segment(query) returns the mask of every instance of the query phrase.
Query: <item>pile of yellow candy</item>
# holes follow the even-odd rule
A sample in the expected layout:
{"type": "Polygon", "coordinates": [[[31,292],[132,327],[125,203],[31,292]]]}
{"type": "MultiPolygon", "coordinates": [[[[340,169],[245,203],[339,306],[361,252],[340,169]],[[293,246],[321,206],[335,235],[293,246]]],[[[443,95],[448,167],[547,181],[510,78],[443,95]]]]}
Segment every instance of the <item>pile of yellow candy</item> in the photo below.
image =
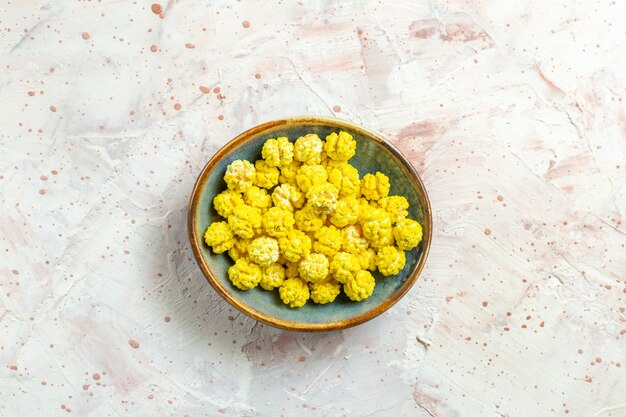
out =
{"type": "Polygon", "coordinates": [[[205,232],[205,240],[215,253],[226,252],[236,262],[228,270],[229,279],[240,290],[249,290],[259,285],[266,290],[278,289],[283,302],[293,308],[303,306],[310,298],[314,303],[324,304],[334,301],[342,290],[352,301],[361,301],[371,296],[376,282],[370,271],[378,269],[383,276],[391,276],[400,272],[406,263],[405,252],[417,246],[423,237],[420,223],[407,218],[409,204],[404,196],[388,196],[391,184],[384,173],[367,174],[360,180],[358,170],[347,162],[355,155],[356,142],[348,132],[329,134],[324,142],[315,134],[308,134],[291,143],[285,136],[267,140],[262,147],[262,159],[253,163],[238,159],[228,166],[224,178],[228,188],[214,198],[213,205],[218,214],[227,220],[212,223],[205,232]]]}

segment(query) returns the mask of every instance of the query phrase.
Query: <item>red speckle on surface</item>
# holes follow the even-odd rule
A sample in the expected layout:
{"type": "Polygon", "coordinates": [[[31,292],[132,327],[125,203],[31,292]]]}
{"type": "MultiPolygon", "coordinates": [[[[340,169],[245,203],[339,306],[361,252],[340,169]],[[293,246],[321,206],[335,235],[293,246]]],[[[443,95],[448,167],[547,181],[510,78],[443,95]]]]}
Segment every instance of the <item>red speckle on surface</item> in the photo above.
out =
{"type": "Polygon", "coordinates": [[[40,189],[39,192],[40,195],[44,195],[46,194],[46,190],[44,189],[40,189]]]}
{"type": "Polygon", "coordinates": [[[341,107],[339,105],[335,105],[333,108],[333,110],[336,114],[337,113],[341,111],[341,107]]]}
{"type": "Polygon", "coordinates": [[[255,77],[256,79],[260,79],[261,78],[261,74],[257,73],[256,72],[255,77]]]}
{"type": "Polygon", "coordinates": [[[168,316],[165,316],[164,319],[165,322],[170,322],[171,320],[172,319],[168,316]]]}
{"type": "Polygon", "coordinates": [[[87,40],[90,38],[90,34],[87,32],[83,32],[81,36],[82,36],[82,39],[87,40]]]}
{"type": "Polygon", "coordinates": [[[140,343],[136,340],[134,339],[130,339],[128,342],[129,345],[134,349],[138,349],[140,347],[140,343]]]}
{"type": "Polygon", "coordinates": [[[195,47],[195,45],[191,43],[187,43],[186,42],[185,47],[189,49],[194,49],[195,47]]]}
{"type": "Polygon", "coordinates": [[[44,175],[41,175],[40,178],[40,180],[45,181],[49,180],[48,179],[48,177],[44,175]]]}
{"type": "Polygon", "coordinates": [[[502,195],[498,195],[497,198],[498,201],[503,201],[503,197],[502,195]]]}
{"type": "Polygon", "coordinates": [[[224,119],[224,115],[219,115],[218,118],[219,120],[223,120],[224,119]]]}
{"type": "Polygon", "coordinates": [[[247,29],[248,28],[250,27],[250,22],[246,20],[242,22],[242,26],[247,29]]]}
{"type": "Polygon", "coordinates": [[[543,321],[538,325],[543,328],[545,326],[545,322],[543,321]]]}
{"type": "Polygon", "coordinates": [[[85,391],[89,389],[90,385],[91,384],[84,384],[82,387],[83,391],[84,389],[85,391]]]}
{"type": "Polygon", "coordinates": [[[92,376],[93,379],[97,381],[101,379],[99,378],[101,378],[99,373],[94,373],[92,376]]]}
{"type": "Polygon", "coordinates": [[[156,52],[158,49],[157,45],[154,44],[150,46],[150,51],[152,52],[156,52]]]}
{"type": "Polygon", "coordinates": [[[58,175],[58,171],[53,169],[52,171],[51,169],[51,174],[54,175],[58,175]]]}
{"type": "Polygon", "coordinates": [[[508,331],[511,329],[508,327],[504,327],[504,329],[503,327],[504,331],[508,331]]]}
{"type": "Polygon", "coordinates": [[[27,92],[28,95],[32,97],[33,95],[34,97],[35,93],[34,91],[31,91],[27,92]]]}
{"type": "Polygon", "coordinates": [[[180,103],[176,103],[174,106],[174,109],[178,111],[178,109],[179,111],[182,107],[180,103]]]}
{"type": "Polygon", "coordinates": [[[221,90],[220,87],[216,87],[213,89],[213,93],[218,94],[219,94],[221,90]]]}
{"type": "Polygon", "coordinates": [[[482,304],[483,307],[487,307],[488,306],[488,302],[487,301],[483,301],[482,304]]]}
{"type": "Polygon", "coordinates": [[[306,357],[304,355],[300,355],[298,359],[299,362],[304,362],[306,361],[306,357]]]}
{"type": "Polygon", "coordinates": [[[603,360],[599,357],[596,357],[595,360],[596,363],[601,363],[602,361],[603,360]]]}
{"type": "Polygon", "coordinates": [[[8,367],[12,370],[16,370],[19,368],[15,365],[11,365],[8,367]]]}
{"type": "Polygon", "coordinates": [[[589,376],[585,376],[584,381],[588,383],[591,383],[592,382],[592,378],[589,376]]]}
{"type": "Polygon", "coordinates": [[[56,112],[57,110],[57,108],[53,105],[52,104],[49,108],[51,112],[56,112]]]}
{"type": "Polygon", "coordinates": [[[492,232],[491,231],[489,228],[485,228],[484,230],[484,234],[488,236],[491,235],[492,232]]]}
{"type": "Polygon", "coordinates": [[[151,10],[154,14],[159,15],[161,14],[163,10],[161,5],[157,3],[155,3],[151,5],[151,10]]]}
{"type": "Polygon", "coordinates": [[[208,87],[204,86],[200,86],[199,89],[203,94],[207,94],[210,93],[210,89],[208,87]]]}

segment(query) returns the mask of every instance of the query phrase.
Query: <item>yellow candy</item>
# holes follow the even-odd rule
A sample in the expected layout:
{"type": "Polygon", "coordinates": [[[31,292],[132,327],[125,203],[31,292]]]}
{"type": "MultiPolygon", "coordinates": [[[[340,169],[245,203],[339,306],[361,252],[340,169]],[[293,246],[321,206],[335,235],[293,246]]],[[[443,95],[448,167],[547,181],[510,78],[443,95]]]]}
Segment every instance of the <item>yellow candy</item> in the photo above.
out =
{"type": "Polygon", "coordinates": [[[317,283],[309,283],[310,293],[310,297],[312,301],[318,304],[324,304],[329,303],[334,301],[339,294],[341,290],[339,284],[333,280],[328,280],[323,282],[317,283]]]}
{"type": "Polygon", "coordinates": [[[248,205],[261,209],[262,211],[272,206],[272,199],[265,189],[260,188],[256,186],[251,186],[253,187],[248,188],[244,193],[243,201],[248,205]]]}
{"type": "Polygon", "coordinates": [[[262,271],[262,276],[259,285],[264,289],[269,291],[281,286],[283,284],[285,277],[285,270],[279,263],[274,263],[262,271]]]}
{"type": "Polygon", "coordinates": [[[353,301],[361,301],[369,297],[373,292],[375,285],[374,278],[369,271],[359,270],[353,279],[347,281],[343,288],[346,295],[353,301]]]}
{"type": "Polygon", "coordinates": [[[356,274],[361,268],[359,260],[355,255],[345,252],[338,252],[334,257],[330,265],[329,270],[334,279],[340,283],[346,283],[348,280],[353,279],[356,274]]]}
{"type": "Polygon", "coordinates": [[[310,252],[312,244],[311,243],[311,239],[302,231],[293,229],[288,231],[286,236],[279,239],[279,245],[281,253],[287,261],[294,262],[299,261],[301,257],[307,256],[310,252]]]}
{"type": "Polygon", "coordinates": [[[274,189],[271,196],[274,206],[291,212],[302,207],[305,201],[305,196],[296,185],[288,184],[282,184],[274,189]]]}
{"type": "Polygon", "coordinates": [[[389,178],[385,175],[379,172],[375,174],[366,174],[361,181],[361,191],[363,195],[366,199],[375,201],[387,196],[390,189],[390,185],[389,178]]]}
{"type": "Polygon", "coordinates": [[[356,168],[346,162],[340,162],[332,161],[327,164],[328,181],[334,185],[339,189],[339,196],[344,197],[352,195],[357,197],[361,195],[359,174],[356,168]]]}
{"type": "Polygon", "coordinates": [[[213,198],[213,203],[214,207],[217,212],[221,217],[228,218],[232,214],[234,207],[244,202],[242,197],[240,193],[228,189],[222,192],[213,198]]]}
{"type": "Polygon", "coordinates": [[[247,254],[246,252],[240,250],[234,246],[232,248],[228,250],[228,254],[231,258],[233,261],[237,261],[239,259],[244,258],[248,255],[247,254]]]}
{"type": "Polygon", "coordinates": [[[262,158],[266,161],[269,166],[278,167],[288,165],[293,161],[293,144],[285,137],[279,137],[275,139],[268,139],[264,144],[262,150],[262,158]]]}
{"type": "Polygon", "coordinates": [[[374,208],[375,208],[373,204],[369,204],[371,203],[366,199],[362,197],[357,199],[358,204],[359,206],[358,221],[362,223],[369,215],[374,208]]]}
{"type": "Polygon", "coordinates": [[[262,272],[260,267],[256,264],[242,258],[236,261],[228,270],[228,275],[233,285],[242,290],[247,290],[253,288],[258,285],[262,277],[262,272]]]}
{"type": "Polygon", "coordinates": [[[328,176],[326,169],[320,165],[302,165],[297,172],[296,179],[296,183],[301,190],[305,193],[308,192],[311,187],[317,184],[321,184],[326,183],[328,176]]]}
{"type": "Polygon", "coordinates": [[[355,155],[356,149],[356,142],[350,134],[341,130],[338,135],[334,132],[326,137],[326,141],[324,145],[324,149],[330,158],[336,161],[347,161],[355,155]]]}
{"type": "Polygon", "coordinates": [[[297,278],[299,277],[299,273],[298,269],[299,265],[299,262],[289,262],[289,260],[286,264],[285,272],[285,276],[288,278],[297,278]]]}
{"type": "Polygon", "coordinates": [[[377,254],[377,266],[381,274],[385,276],[390,276],[399,273],[404,267],[406,260],[405,253],[393,246],[385,246],[380,248],[377,254]]]}
{"type": "Polygon", "coordinates": [[[244,160],[234,160],[227,168],[224,179],[229,189],[239,192],[243,192],[253,185],[256,175],[255,167],[248,161],[244,160]]]}
{"type": "Polygon", "coordinates": [[[368,249],[357,254],[359,261],[361,269],[366,269],[371,271],[375,271],[377,266],[377,257],[376,253],[372,248],[368,248],[368,249]]]}
{"type": "Polygon", "coordinates": [[[279,177],[280,173],[278,168],[270,165],[263,160],[257,160],[255,164],[256,173],[255,182],[257,186],[269,189],[276,185],[279,181],[279,177]]]}
{"type": "Polygon", "coordinates": [[[321,153],[323,149],[323,143],[317,134],[308,134],[297,139],[294,146],[294,159],[308,165],[313,165],[320,164],[321,160],[321,153]]]}
{"type": "Polygon", "coordinates": [[[309,189],[306,195],[309,205],[317,211],[321,213],[328,214],[334,211],[337,204],[338,196],[338,191],[336,187],[329,183],[315,184],[309,189]]]}
{"type": "Polygon", "coordinates": [[[320,229],[324,224],[326,220],[326,214],[318,213],[315,209],[308,205],[303,208],[295,212],[295,223],[297,228],[305,232],[314,232],[320,229]]]}
{"type": "Polygon", "coordinates": [[[232,248],[235,243],[235,239],[229,226],[226,222],[222,221],[220,222],[215,222],[210,224],[205,233],[204,238],[206,243],[213,248],[213,252],[218,253],[222,253],[232,248]]]}
{"type": "Polygon", "coordinates": [[[228,255],[235,261],[241,258],[245,258],[247,255],[247,249],[252,239],[245,239],[238,237],[233,247],[228,251],[228,255]]]}
{"type": "Polygon", "coordinates": [[[341,229],[341,250],[347,252],[357,254],[364,251],[368,248],[369,244],[367,240],[363,235],[362,228],[358,225],[354,225],[352,226],[348,226],[341,229]]]}
{"type": "Polygon", "coordinates": [[[268,237],[260,237],[253,240],[248,247],[248,258],[262,267],[267,267],[276,262],[279,257],[279,247],[278,242],[276,239],[268,237]]]}
{"type": "Polygon", "coordinates": [[[329,219],[332,224],[338,227],[343,227],[355,224],[359,218],[360,206],[357,200],[354,196],[350,196],[339,199],[334,210],[329,219]]]}
{"type": "Polygon", "coordinates": [[[397,223],[393,230],[393,232],[398,248],[404,250],[410,250],[417,246],[422,239],[423,232],[420,224],[416,221],[409,219],[403,219],[397,223]]]}
{"type": "Polygon", "coordinates": [[[325,255],[317,253],[311,253],[303,258],[300,262],[298,270],[302,278],[307,281],[315,283],[320,282],[327,278],[329,271],[329,263],[328,259],[325,255]]]}
{"type": "Polygon", "coordinates": [[[323,226],[314,233],[315,240],[313,244],[313,248],[315,252],[320,253],[326,256],[330,259],[341,249],[342,238],[340,230],[333,226],[323,226]]]}
{"type": "Polygon", "coordinates": [[[390,216],[393,224],[405,218],[408,214],[409,203],[405,197],[401,196],[388,196],[380,199],[379,204],[380,208],[384,209],[390,216]]]}
{"type": "Polygon", "coordinates": [[[279,182],[282,184],[296,184],[296,179],[297,173],[299,169],[302,165],[301,163],[293,160],[290,164],[281,166],[280,171],[279,182]]]}
{"type": "Polygon", "coordinates": [[[277,207],[271,207],[263,216],[263,227],[268,235],[276,237],[284,237],[290,229],[294,226],[295,222],[293,213],[290,212],[277,207]]]}
{"type": "Polygon", "coordinates": [[[279,289],[279,293],[281,300],[292,308],[302,307],[310,297],[309,287],[299,278],[289,278],[284,280],[283,284],[279,289]]]}
{"type": "Polygon", "coordinates": [[[262,217],[259,209],[243,204],[242,204],[235,207],[232,215],[228,217],[228,223],[234,234],[244,238],[252,238],[261,228],[262,217]]]}
{"type": "Polygon", "coordinates": [[[372,246],[377,247],[385,246],[393,244],[393,239],[391,219],[388,213],[381,209],[372,209],[362,221],[362,226],[363,234],[372,246]]]}

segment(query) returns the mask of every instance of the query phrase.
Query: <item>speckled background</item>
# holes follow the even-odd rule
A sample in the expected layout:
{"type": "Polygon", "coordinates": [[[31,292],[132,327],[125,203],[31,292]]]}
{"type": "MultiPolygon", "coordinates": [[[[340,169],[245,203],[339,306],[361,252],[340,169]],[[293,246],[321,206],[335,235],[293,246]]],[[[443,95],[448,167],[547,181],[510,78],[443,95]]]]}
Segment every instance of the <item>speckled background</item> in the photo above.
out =
{"type": "Polygon", "coordinates": [[[388,0],[280,2],[250,1],[59,1],[10,0],[0,3],[0,416],[275,416],[279,415],[465,417],[561,416],[626,417],[626,105],[625,3],[621,1],[388,0]],[[382,132],[411,158],[429,190],[435,218],[434,237],[429,259],[420,281],[399,304],[377,319],[347,331],[323,334],[290,333],[261,325],[233,310],[208,286],[194,260],[186,236],[186,206],[195,178],[210,156],[231,137],[260,122],[296,114],[337,115],[382,132]]]}

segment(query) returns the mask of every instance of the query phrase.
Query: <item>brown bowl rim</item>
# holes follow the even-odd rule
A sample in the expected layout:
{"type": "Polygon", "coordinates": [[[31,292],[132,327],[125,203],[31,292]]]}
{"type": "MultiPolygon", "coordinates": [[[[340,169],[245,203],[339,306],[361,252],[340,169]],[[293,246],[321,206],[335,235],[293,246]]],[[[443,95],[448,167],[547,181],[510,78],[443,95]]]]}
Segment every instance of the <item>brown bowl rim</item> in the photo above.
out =
{"type": "Polygon", "coordinates": [[[368,321],[382,314],[399,301],[412,287],[423,269],[430,250],[432,235],[432,214],[430,202],[426,189],[419,175],[411,163],[397,148],[378,133],[349,121],[337,118],[320,116],[294,116],[270,121],[253,127],[238,135],[215,153],[207,163],[197,178],[190,197],[188,217],[188,234],[195,258],[207,280],[224,299],[240,311],[259,321],[278,328],[289,330],[314,332],[338,330],[345,329],[368,321]],[[307,323],[285,320],[268,315],[252,308],[230,293],[214,274],[201,252],[202,241],[198,241],[194,214],[199,203],[200,190],[203,188],[209,174],[217,163],[235,147],[246,142],[256,135],[270,129],[292,124],[305,125],[319,125],[338,128],[344,128],[374,139],[391,151],[405,166],[413,177],[424,198],[425,212],[425,224],[423,228],[422,255],[415,268],[399,289],[376,307],[357,316],[342,320],[323,323],[307,323]]]}

